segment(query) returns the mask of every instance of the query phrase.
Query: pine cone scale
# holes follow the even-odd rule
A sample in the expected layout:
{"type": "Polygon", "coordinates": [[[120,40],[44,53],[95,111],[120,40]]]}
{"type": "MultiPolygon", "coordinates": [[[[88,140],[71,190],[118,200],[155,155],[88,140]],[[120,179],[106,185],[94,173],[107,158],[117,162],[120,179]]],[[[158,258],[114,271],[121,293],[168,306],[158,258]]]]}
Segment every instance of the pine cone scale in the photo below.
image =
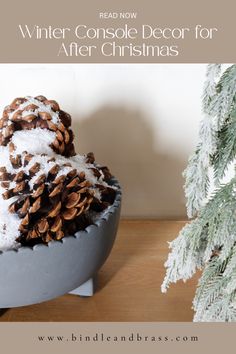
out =
{"type": "Polygon", "coordinates": [[[34,199],[37,198],[43,194],[45,188],[45,184],[40,184],[42,185],[39,185],[37,189],[33,192],[32,196],[34,199]]]}
{"type": "Polygon", "coordinates": [[[48,231],[49,227],[49,225],[47,219],[41,219],[37,225],[38,230],[40,234],[43,234],[48,231]]]}
{"type": "Polygon", "coordinates": [[[73,192],[67,196],[67,201],[65,205],[67,209],[74,208],[78,203],[80,199],[80,193],[73,192]]]}
{"type": "Polygon", "coordinates": [[[30,209],[29,208],[29,213],[32,214],[37,212],[41,206],[41,197],[38,197],[33,203],[30,209]]]}
{"type": "Polygon", "coordinates": [[[57,185],[56,186],[49,195],[50,198],[54,197],[60,193],[62,192],[63,187],[63,183],[61,183],[57,185]]]}
{"type": "Polygon", "coordinates": [[[49,218],[53,218],[56,217],[61,209],[61,202],[59,201],[51,210],[48,215],[49,218]]]}
{"type": "Polygon", "coordinates": [[[51,227],[51,231],[55,233],[56,233],[61,230],[62,226],[62,220],[60,216],[57,216],[52,226],[51,227]]]}
{"type": "Polygon", "coordinates": [[[63,218],[66,220],[71,220],[75,218],[77,214],[77,208],[72,208],[65,210],[62,214],[63,218]]]}

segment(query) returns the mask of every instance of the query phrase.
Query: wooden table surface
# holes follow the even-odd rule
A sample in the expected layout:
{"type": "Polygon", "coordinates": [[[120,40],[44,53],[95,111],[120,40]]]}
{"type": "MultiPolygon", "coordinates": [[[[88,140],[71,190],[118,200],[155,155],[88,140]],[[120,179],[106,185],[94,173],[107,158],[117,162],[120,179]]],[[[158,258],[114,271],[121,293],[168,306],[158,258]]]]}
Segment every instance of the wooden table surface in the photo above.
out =
{"type": "Polygon", "coordinates": [[[161,294],[160,289],[164,274],[163,264],[167,256],[168,250],[167,241],[174,239],[185,222],[181,221],[130,220],[121,220],[117,239],[111,255],[98,274],[98,288],[94,296],[89,298],[83,298],[73,295],[66,295],[44,303],[25,307],[10,309],[1,311],[0,321],[126,321],[191,321],[193,316],[191,304],[197,281],[196,277],[186,283],[180,282],[171,286],[167,294],[161,294]]]}

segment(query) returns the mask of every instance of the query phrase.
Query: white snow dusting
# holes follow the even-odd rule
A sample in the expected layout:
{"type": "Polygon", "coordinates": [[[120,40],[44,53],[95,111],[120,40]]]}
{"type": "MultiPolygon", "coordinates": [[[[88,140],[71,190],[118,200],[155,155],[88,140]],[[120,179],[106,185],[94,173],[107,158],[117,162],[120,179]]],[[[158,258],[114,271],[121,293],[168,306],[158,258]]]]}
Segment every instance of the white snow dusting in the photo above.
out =
{"type": "Polygon", "coordinates": [[[50,146],[56,138],[56,133],[46,129],[36,128],[36,129],[16,131],[13,135],[11,141],[15,145],[16,149],[15,150],[15,154],[20,154],[25,151],[32,154],[40,154],[44,153],[50,155],[55,155],[52,149],[50,146]]]}

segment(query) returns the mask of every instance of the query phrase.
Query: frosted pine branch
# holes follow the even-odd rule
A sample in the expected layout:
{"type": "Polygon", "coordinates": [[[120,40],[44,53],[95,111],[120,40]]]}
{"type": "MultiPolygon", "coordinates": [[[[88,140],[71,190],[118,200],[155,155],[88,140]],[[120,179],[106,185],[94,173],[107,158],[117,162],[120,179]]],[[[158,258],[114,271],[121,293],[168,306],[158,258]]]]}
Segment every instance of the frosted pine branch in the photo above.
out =
{"type": "MultiPolygon", "coordinates": [[[[225,173],[229,164],[236,155],[236,138],[234,132],[234,127],[225,131],[229,135],[224,139],[218,139],[218,132],[219,128],[230,114],[234,118],[234,109],[236,109],[236,66],[234,65],[227,69],[218,82],[217,81],[221,68],[219,64],[212,64],[208,66],[207,75],[207,79],[205,85],[203,97],[203,108],[205,116],[200,125],[199,138],[199,142],[195,152],[189,160],[188,166],[184,172],[185,182],[185,195],[187,199],[187,213],[190,218],[196,215],[199,210],[204,204],[207,197],[207,193],[209,184],[209,169],[212,164],[211,158],[215,156],[215,162],[219,161],[217,168],[216,181],[219,184],[225,173]]],[[[236,117],[232,124],[236,123],[236,117]]],[[[222,130],[224,134],[225,129],[222,130]]]]}
{"type": "Polygon", "coordinates": [[[216,149],[216,133],[215,122],[210,116],[206,115],[201,123],[199,137],[199,143],[198,147],[195,152],[190,159],[187,167],[183,174],[185,178],[185,183],[184,187],[185,191],[185,195],[187,199],[187,213],[190,218],[194,216],[204,204],[206,199],[209,183],[209,175],[210,159],[211,155],[215,153],[216,149]]]}
{"type": "Polygon", "coordinates": [[[171,251],[165,265],[167,269],[166,275],[161,288],[162,292],[166,292],[168,288],[170,283],[174,283],[181,279],[185,281],[193,276],[197,269],[201,269],[203,262],[202,263],[203,258],[204,250],[201,249],[204,243],[201,243],[201,236],[203,240],[205,236],[203,227],[200,226],[198,219],[185,226],[181,231],[178,237],[173,241],[169,244],[171,251]]]}
{"type": "Polygon", "coordinates": [[[218,257],[214,257],[206,266],[201,277],[193,304],[196,312],[193,320],[196,322],[204,321],[202,322],[236,322],[236,293],[235,288],[236,274],[235,270],[236,264],[235,265],[236,255],[236,247],[232,246],[231,253],[227,259],[223,261],[218,257]]]}
{"type": "Polygon", "coordinates": [[[214,168],[215,176],[216,183],[219,184],[221,180],[225,175],[227,171],[229,164],[235,160],[236,154],[236,133],[235,135],[236,129],[236,109],[230,113],[227,119],[227,121],[222,128],[218,133],[218,138],[216,151],[214,155],[212,160],[214,168]]]}
{"type": "MultiPolygon", "coordinates": [[[[212,251],[221,248],[229,237],[232,236],[232,231],[236,229],[236,220],[233,214],[229,210],[229,204],[231,205],[231,209],[236,210],[236,201],[233,192],[236,182],[234,178],[229,184],[219,188],[201,211],[198,217],[190,223],[185,226],[180,232],[179,236],[175,240],[170,243],[171,252],[165,264],[167,271],[162,287],[162,291],[165,292],[171,282],[175,282],[181,279],[184,280],[190,279],[197,269],[201,269],[205,262],[207,262],[211,259],[212,251]],[[221,229],[218,230],[218,224],[220,223],[221,229]]],[[[232,238],[232,243],[236,242],[236,238],[232,238]]],[[[231,252],[231,248],[228,248],[228,252],[231,252]]],[[[230,256],[227,252],[225,257],[230,256]]]]}
{"type": "Polygon", "coordinates": [[[225,122],[228,116],[235,108],[236,83],[236,65],[232,65],[223,73],[219,81],[216,85],[216,93],[211,98],[209,102],[208,106],[205,107],[205,111],[211,116],[217,118],[217,125],[219,130],[225,122]]]}
{"type": "Polygon", "coordinates": [[[209,64],[207,68],[206,76],[206,80],[204,85],[203,98],[202,96],[203,102],[203,109],[204,113],[207,113],[209,104],[212,98],[216,93],[216,83],[221,71],[221,64],[209,64]]]}
{"type": "Polygon", "coordinates": [[[201,123],[197,148],[189,160],[188,166],[184,172],[185,180],[185,192],[187,199],[187,211],[189,217],[198,216],[181,230],[178,237],[170,243],[171,251],[165,264],[166,268],[166,276],[162,285],[162,292],[166,291],[170,283],[191,278],[197,269],[202,269],[202,273],[193,303],[195,312],[194,321],[213,322],[221,322],[236,321],[236,175],[226,184],[221,183],[228,170],[229,165],[236,162],[236,65],[229,66],[220,77],[221,66],[216,64],[208,66],[206,83],[204,88],[203,101],[204,118],[201,123]],[[213,183],[214,191],[209,195],[209,182],[213,183]],[[215,172],[210,182],[210,170],[215,172]]]}

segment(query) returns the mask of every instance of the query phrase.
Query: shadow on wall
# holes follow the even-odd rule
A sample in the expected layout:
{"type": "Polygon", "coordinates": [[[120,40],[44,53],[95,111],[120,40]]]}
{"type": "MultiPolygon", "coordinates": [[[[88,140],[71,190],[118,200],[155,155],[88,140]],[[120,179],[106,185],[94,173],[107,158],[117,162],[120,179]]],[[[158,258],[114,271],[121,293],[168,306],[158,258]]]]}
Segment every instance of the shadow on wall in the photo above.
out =
{"type": "Polygon", "coordinates": [[[109,167],[112,172],[119,180],[122,186],[123,192],[123,199],[122,216],[127,217],[162,218],[186,218],[184,197],[182,172],[185,166],[186,162],[178,159],[173,152],[168,155],[158,154],[158,146],[154,151],[154,139],[151,127],[140,111],[106,107],[105,107],[83,120],[74,120],[73,128],[77,139],[76,144],[77,151],[82,154],[91,151],[95,153],[96,161],[109,167]]]}

